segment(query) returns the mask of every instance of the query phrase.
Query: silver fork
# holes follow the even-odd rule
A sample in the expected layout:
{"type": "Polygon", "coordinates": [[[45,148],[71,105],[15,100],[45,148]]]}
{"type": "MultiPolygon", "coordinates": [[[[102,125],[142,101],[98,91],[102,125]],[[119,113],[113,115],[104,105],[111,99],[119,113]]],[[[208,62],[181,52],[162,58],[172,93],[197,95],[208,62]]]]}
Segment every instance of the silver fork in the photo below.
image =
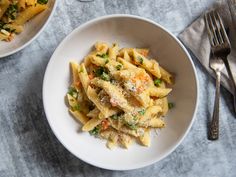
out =
{"type": "Polygon", "coordinates": [[[216,75],[216,89],[215,98],[214,109],[211,122],[210,121],[208,139],[213,140],[217,140],[219,136],[219,113],[220,91],[220,84],[221,72],[225,65],[228,71],[232,74],[230,70],[228,62],[227,57],[231,50],[230,44],[227,36],[221,19],[219,15],[216,11],[212,11],[205,14],[205,20],[207,28],[209,40],[210,40],[211,47],[211,51],[214,57],[210,59],[209,64],[212,70],[214,70],[216,75]]]}

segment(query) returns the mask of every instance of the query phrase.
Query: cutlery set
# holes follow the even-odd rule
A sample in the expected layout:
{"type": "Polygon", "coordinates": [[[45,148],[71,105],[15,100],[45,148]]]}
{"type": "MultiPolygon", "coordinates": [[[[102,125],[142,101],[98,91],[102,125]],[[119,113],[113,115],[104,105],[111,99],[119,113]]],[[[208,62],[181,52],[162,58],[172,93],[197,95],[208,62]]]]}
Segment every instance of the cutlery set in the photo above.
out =
{"type": "Polygon", "coordinates": [[[208,128],[208,139],[211,140],[217,140],[219,137],[219,113],[220,91],[220,86],[221,72],[225,67],[226,69],[229,77],[232,83],[233,90],[233,94],[234,110],[236,113],[236,82],[233,76],[227,57],[230,53],[231,51],[231,47],[222,19],[219,14],[216,10],[212,10],[214,11],[207,12],[204,17],[208,34],[209,42],[210,40],[211,50],[211,56],[209,60],[209,67],[215,72],[216,78],[216,88],[215,97],[214,108],[212,118],[208,128]]]}

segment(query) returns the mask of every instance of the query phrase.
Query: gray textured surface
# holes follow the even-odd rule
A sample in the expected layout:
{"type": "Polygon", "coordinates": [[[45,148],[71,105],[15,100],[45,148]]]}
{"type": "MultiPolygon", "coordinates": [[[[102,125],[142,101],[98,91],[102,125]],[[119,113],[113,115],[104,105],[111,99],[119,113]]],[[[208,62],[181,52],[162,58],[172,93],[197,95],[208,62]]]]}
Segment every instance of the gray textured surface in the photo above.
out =
{"type": "Polygon", "coordinates": [[[200,102],[196,119],[190,132],[180,146],[169,156],[160,162],[145,168],[126,172],[116,172],[100,169],[89,165],[79,160],[68,152],[56,139],[49,127],[43,110],[41,90],[44,72],[49,59],[56,47],[63,38],[77,26],[93,18],[107,14],[118,13],[128,13],[142,16],[153,20],[161,24],[177,35],[181,31],[208,7],[213,3],[213,0],[133,0],[97,0],[91,3],[82,3],[76,0],[70,0],[64,1],[60,0],[59,5],[53,18],[43,33],[28,47],[22,51],[12,56],[0,59],[0,177],[26,176],[42,177],[53,176],[105,176],[109,177],[128,176],[139,177],[160,176],[169,177],[173,176],[210,177],[231,177],[236,176],[236,120],[232,113],[231,96],[226,90],[222,89],[221,100],[221,133],[219,141],[212,142],[207,140],[206,135],[206,124],[207,118],[212,111],[214,94],[214,81],[193,58],[196,65],[200,83],[200,102]]]}

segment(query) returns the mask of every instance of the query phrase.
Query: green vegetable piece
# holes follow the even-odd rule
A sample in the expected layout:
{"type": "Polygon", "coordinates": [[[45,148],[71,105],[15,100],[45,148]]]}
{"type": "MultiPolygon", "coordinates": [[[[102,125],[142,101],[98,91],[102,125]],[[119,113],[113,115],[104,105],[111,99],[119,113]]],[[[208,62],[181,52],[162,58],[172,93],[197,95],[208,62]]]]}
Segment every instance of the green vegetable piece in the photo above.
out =
{"type": "Polygon", "coordinates": [[[72,108],[74,109],[72,110],[76,111],[80,111],[80,109],[81,109],[79,104],[78,104],[72,108]]]}
{"type": "Polygon", "coordinates": [[[139,119],[138,118],[137,116],[133,116],[133,120],[135,121],[139,119]]]}
{"type": "Polygon", "coordinates": [[[106,81],[110,81],[110,76],[106,73],[104,71],[100,77],[101,79],[106,81]]]}
{"type": "Polygon", "coordinates": [[[68,91],[68,94],[75,98],[77,98],[78,94],[77,90],[73,87],[70,87],[68,91]]]}
{"type": "Polygon", "coordinates": [[[114,115],[113,115],[110,117],[114,120],[118,120],[118,115],[116,114],[114,115]]]}
{"type": "Polygon", "coordinates": [[[17,19],[16,18],[17,13],[18,9],[18,8],[17,4],[13,4],[9,5],[9,6],[5,13],[7,17],[13,20],[17,19]]]}
{"type": "Polygon", "coordinates": [[[169,110],[170,109],[174,108],[175,104],[174,106],[174,103],[169,102],[168,105],[169,110]]]}
{"type": "Polygon", "coordinates": [[[90,134],[93,135],[98,135],[98,134],[100,130],[100,128],[96,126],[94,129],[89,131],[90,134]]]}
{"type": "Polygon", "coordinates": [[[155,86],[160,86],[160,85],[162,82],[163,81],[159,79],[155,79],[154,82],[155,86]]]}
{"type": "Polygon", "coordinates": [[[4,29],[4,25],[7,24],[2,21],[0,21],[0,29],[4,29]]]}
{"type": "Polygon", "coordinates": [[[126,124],[130,129],[135,130],[137,129],[137,126],[134,124],[130,124],[128,123],[126,124]]]}
{"type": "Polygon", "coordinates": [[[139,114],[144,115],[146,111],[144,110],[146,109],[141,109],[143,110],[138,111],[139,114]]]}
{"type": "Polygon", "coordinates": [[[98,54],[96,56],[106,59],[108,59],[109,55],[108,57],[108,54],[100,54],[102,55],[98,54]]]}
{"type": "Polygon", "coordinates": [[[98,78],[99,77],[104,73],[102,72],[106,72],[105,71],[104,67],[99,67],[99,68],[95,70],[95,74],[98,78]]]}
{"type": "Polygon", "coordinates": [[[105,64],[109,63],[109,61],[110,60],[106,59],[105,64]]]}
{"type": "Polygon", "coordinates": [[[121,64],[117,65],[116,68],[117,70],[121,70],[122,66],[121,64]]]}
{"type": "Polygon", "coordinates": [[[37,3],[42,4],[47,4],[48,2],[48,0],[37,0],[37,3]]]}
{"type": "Polygon", "coordinates": [[[84,71],[82,67],[80,67],[79,73],[83,73],[84,71]]]}
{"type": "Polygon", "coordinates": [[[143,58],[139,56],[138,57],[139,63],[142,64],[143,64],[143,58]]]}

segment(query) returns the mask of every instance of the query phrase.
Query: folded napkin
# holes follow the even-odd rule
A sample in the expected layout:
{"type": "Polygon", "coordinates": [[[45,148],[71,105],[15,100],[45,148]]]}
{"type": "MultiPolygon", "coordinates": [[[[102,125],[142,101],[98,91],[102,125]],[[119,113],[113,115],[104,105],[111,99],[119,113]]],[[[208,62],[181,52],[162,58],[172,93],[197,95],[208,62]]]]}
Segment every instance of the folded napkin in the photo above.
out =
{"type": "MultiPolygon", "coordinates": [[[[188,27],[178,36],[181,41],[183,42],[186,47],[192,51],[192,52],[200,62],[213,77],[215,77],[215,75],[213,71],[209,66],[210,49],[210,45],[206,29],[206,27],[204,19],[204,14],[201,16],[188,27]]],[[[234,73],[234,79],[236,76],[236,31],[236,21],[233,21],[233,17],[232,13],[236,13],[236,11],[233,12],[231,8],[229,2],[223,1],[221,1],[216,3],[210,10],[214,9],[218,10],[219,13],[223,20],[224,24],[226,28],[229,32],[229,37],[231,44],[232,49],[231,53],[228,58],[232,72],[234,73]]],[[[228,90],[232,93],[233,93],[232,84],[231,86],[232,83],[229,78],[226,70],[224,69],[222,73],[221,84],[228,90]]]]}

